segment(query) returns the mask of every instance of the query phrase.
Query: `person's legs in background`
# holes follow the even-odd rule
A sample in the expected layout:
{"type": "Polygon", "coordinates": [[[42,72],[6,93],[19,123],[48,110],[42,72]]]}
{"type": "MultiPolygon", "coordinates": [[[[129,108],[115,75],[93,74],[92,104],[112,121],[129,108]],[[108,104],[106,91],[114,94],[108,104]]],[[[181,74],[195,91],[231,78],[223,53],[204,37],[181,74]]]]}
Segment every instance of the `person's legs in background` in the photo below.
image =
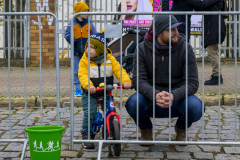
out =
{"type": "Polygon", "coordinates": [[[220,74],[220,82],[223,83],[222,75],[221,74],[221,70],[219,75],[219,60],[218,47],[218,43],[216,43],[214,44],[208,45],[207,48],[208,56],[211,61],[212,67],[212,74],[210,80],[205,81],[204,85],[218,85],[219,76],[220,74]]]}
{"type": "Polygon", "coordinates": [[[75,96],[82,96],[81,91],[80,85],[81,86],[78,76],[79,64],[81,58],[82,57],[78,55],[74,55],[74,84],[76,89],[75,90],[75,96]]]}

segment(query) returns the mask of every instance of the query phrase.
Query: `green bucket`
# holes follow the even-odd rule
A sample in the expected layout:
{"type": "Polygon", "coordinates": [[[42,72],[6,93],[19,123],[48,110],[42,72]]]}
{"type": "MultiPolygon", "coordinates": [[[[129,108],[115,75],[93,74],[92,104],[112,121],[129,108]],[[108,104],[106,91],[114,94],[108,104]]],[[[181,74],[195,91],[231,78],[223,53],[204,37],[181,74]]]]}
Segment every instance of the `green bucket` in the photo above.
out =
{"type": "Polygon", "coordinates": [[[62,132],[65,128],[61,126],[35,126],[33,127],[29,127],[25,129],[25,132],[28,132],[29,141],[30,153],[31,160],[60,160],[61,152],[62,132]]]}

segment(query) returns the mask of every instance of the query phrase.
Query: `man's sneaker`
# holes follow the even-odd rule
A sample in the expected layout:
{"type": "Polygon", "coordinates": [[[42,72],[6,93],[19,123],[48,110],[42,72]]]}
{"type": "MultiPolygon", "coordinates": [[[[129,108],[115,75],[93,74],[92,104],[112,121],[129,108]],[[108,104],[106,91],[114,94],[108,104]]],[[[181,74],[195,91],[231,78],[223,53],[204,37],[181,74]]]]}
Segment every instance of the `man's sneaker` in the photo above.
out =
{"type": "MultiPolygon", "coordinates": [[[[153,141],[152,133],[152,129],[148,129],[150,130],[141,130],[141,137],[138,139],[141,141],[153,141]]],[[[139,144],[142,146],[150,146],[153,144],[139,144]]]]}
{"type": "MultiPolygon", "coordinates": [[[[176,137],[175,141],[186,141],[186,131],[181,129],[177,128],[176,124],[175,126],[176,137]]],[[[187,146],[184,144],[180,145],[183,146],[187,146]]]]}
{"type": "MultiPolygon", "coordinates": [[[[219,76],[215,76],[211,75],[210,80],[205,81],[204,85],[218,85],[219,76]]],[[[223,83],[223,79],[221,74],[220,77],[220,83],[223,83]]]]}
{"type": "MultiPolygon", "coordinates": [[[[89,142],[85,142],[81,144],[83,145],[83,147],[87,149],[94,149],[94,147],[95,147],[93,143],[89,142]]],[[[82,140],[88,140],[88,131],[87,133],[86,129],[82,129],[82,140]]],[[[90,140],[92,140],[91,136],[90,135],[90,140]]]]}
{"type": "Polygon", "coordinates": [[[80,88],[76,88],[75,92],[75,96],[81,97],[82,96],[81,91],[81,89],[80,88]]]}

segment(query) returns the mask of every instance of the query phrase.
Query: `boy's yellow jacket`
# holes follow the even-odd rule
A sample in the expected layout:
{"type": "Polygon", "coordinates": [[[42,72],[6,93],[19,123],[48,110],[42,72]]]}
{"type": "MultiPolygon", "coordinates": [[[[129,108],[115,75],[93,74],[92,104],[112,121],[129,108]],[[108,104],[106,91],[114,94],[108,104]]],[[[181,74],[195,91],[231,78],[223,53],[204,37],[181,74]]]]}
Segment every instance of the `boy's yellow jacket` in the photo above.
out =
{"type": "MultiPolygon", "coordinates": [[[[115,75],[118,80],[120,80],[120,71],[121,73],[120,67],[121,67],[119,63],[111,54],[111,50],[107,48],[108,52],[110,52],[110,53],[106,55],[106,81],[107,85],[112,84],[113,84],[113,74],[115,75]]],[[[96,88],[98,87],[100,83],[104,83],[104,62],[100,65],[98,65],[93,61],[90,60],[90,86],[95,86],[96,88]]],[[[84,53],[80,61],[79,65],[79,69],[78,74],[79,80],[83,88],[84,89],[88,89],[88,58],[86,53],[84,53]]],[[[122,69],[122,83],[129,82],[131,83],[131,80],[125,70],[126,69],[122,69]]],[[[103,92],[97,92],[97,93],[90,95],[93,97],[97,97],[103,95],[103,92]]]]}

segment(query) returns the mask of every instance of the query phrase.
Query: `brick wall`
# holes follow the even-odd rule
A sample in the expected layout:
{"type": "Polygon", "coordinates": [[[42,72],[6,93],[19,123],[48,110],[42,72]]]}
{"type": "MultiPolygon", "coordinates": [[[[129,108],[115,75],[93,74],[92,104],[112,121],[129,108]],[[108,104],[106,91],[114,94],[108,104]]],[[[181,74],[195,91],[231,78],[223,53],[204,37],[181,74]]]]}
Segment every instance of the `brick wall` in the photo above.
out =
{"type": "MultiPolygon", "coordinates": [[[[54,20],[55,20],[52,16],[46,15],[42,15],[41,18],[41,52],[42,66],[51,67],[55,66],[54,47],[55,46],[54,39],[54,24],[55,26],[54,20]]],[[[31,57],[30,55],[31,65],[34,66],[39,66],[39,35],[38,16],[31,16],[31,32],[30,51],[31,57]]],[[[55,0],[30,0],[30,11],[33,12],[50,12],[54,13],[55,0]]]]}

